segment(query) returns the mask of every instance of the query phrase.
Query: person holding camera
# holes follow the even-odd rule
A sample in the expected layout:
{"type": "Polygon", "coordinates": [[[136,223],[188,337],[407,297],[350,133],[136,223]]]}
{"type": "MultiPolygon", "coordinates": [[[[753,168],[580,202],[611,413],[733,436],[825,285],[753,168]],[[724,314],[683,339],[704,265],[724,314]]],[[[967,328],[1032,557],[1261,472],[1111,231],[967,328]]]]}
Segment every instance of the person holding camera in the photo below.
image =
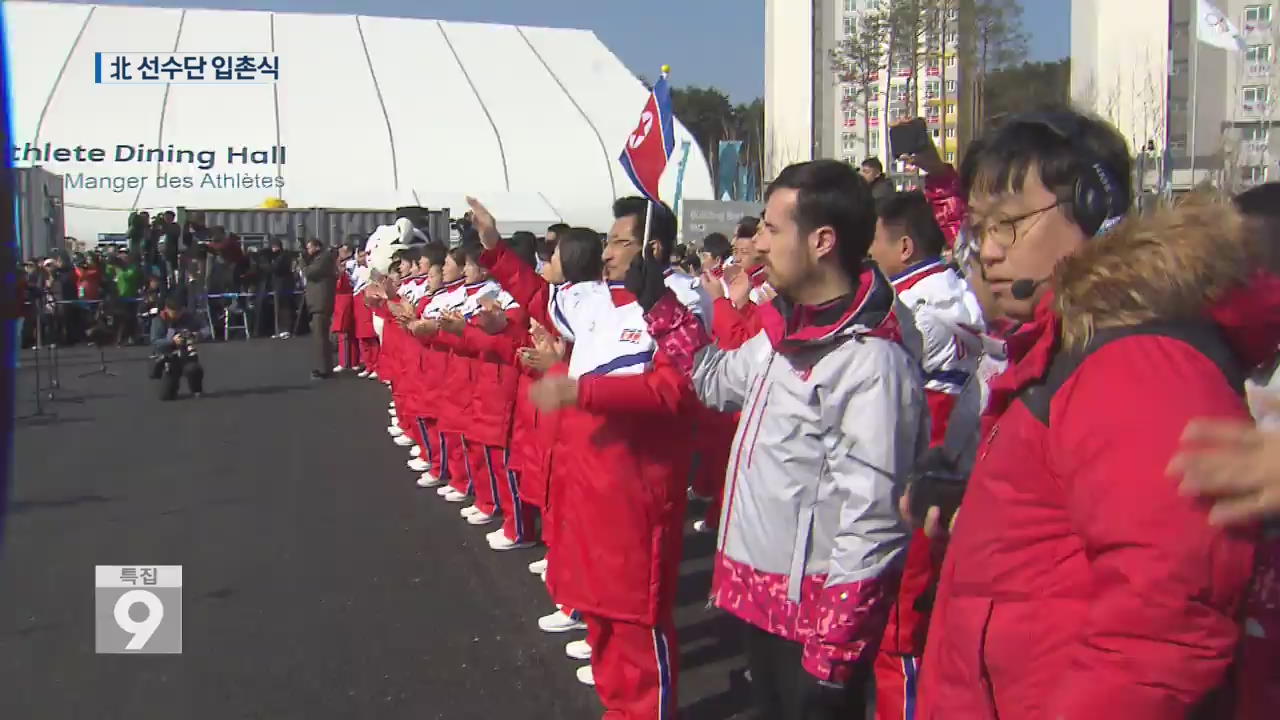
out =
{"type": "Polygon", "coordinates": [[[311,320],[310,325],[316,346],[316,359],[318,363],[312,373],[312,379],[324,379],[332,376],[334,361],[333,345],[329,332],[331,325],[336,289],[337,264],[334,254],[325,248],[317,238],[310,238],[306,244],[304,273],[306,284],[304,299],[311,320]]]}
{"type": "Polygon", "coordinates": [[[199,362],[196,341],[201,331],[201,325],[196,316],[186,310],[176,298],[170,298],[165,302],[165,306],[158,316],[165,330],[164,336],[153,343],[157,356],[152,367],[151,378],[163,381],[161,385],[161,400],[170,401],[176,399],[181,379],[185,378],[190,392],[197,398],[202,395],[204,371],[199,362]]]}

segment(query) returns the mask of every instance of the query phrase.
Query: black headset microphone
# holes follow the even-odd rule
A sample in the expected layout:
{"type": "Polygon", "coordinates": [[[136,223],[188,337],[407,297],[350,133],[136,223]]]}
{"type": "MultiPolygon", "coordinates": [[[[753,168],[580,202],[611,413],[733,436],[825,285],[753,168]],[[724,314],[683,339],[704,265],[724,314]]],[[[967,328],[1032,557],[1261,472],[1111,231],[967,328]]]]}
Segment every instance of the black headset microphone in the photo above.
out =
{"type": "Polygon", "coordinates": [[[1015,300],[1023,301],[1031,299],[1039,286],[1048,280],[1046,278],[1042,279],[1022,278],[1012,282],[1010,286],[1010,294],[1015,300]]]}

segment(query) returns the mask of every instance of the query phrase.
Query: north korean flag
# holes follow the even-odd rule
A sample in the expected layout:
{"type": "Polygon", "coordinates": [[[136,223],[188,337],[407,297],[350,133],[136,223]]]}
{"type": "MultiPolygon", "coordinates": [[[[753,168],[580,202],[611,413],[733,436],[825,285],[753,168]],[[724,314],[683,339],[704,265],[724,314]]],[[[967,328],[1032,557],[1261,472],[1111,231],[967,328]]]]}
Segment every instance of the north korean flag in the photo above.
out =
{"type": "Polygon", "coordinates": [[[636,129],[630,134],[619,159],[621,164],[639,191],[654,202],[659,202],[659,181],[674,149],[674,126],[669,83],[664,72],[659,78],[648,98],[636,129]]]}

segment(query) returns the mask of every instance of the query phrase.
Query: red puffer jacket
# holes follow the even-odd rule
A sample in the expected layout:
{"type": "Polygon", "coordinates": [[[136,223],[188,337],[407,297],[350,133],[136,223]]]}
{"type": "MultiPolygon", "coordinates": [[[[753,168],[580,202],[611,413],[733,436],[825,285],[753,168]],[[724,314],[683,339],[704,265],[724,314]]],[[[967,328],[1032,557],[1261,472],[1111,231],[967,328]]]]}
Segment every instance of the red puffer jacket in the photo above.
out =
{"type": "Polygon", "coordinates": [[[948,249],[953,246],[967,212],[967,204],[961,191],[959,176],[951,166],[947,165],[945,171],[931,174],[926,177],[924,194],[931,204],[935,219],[944,233],[948,249]]]}
{"type": "Polygon", "coordinates": [[[1009,340],[1011,367],[993,381],[978,456],[946,555],[923,666],[919,717],[931,720],[975,719],[1028,720],[1160,720],[1191,717],[1224,683],[1240,645],[1242,604],[1253,572],[1257,533],[1220,529],[1207,523],[1207,504],[1180,495],[1166,468],[1190,419],[1208,417],[1248,419],[1248,409],[1224,368],[1252,369],[1280,345],[1280,292],[1248,285],[1228,297],[1248,313],[1230,312],[1236,324],[1223,322],[1224,299],[1206,306],[1203,289],[1243,282],[1244,272],[1224,259],[1222,228],[1165,226],[1137,233],[1133,222],[1091,243],[1058,272],[1057,293],[1040,303],[1034,320],[1009,340]],[[1053,377],[1056,393],[1039,390],[1061,345],[1080,348],[1088,337],[1115,337],[1118,328],[1128,333],[1107,342],[1053,377]]]}

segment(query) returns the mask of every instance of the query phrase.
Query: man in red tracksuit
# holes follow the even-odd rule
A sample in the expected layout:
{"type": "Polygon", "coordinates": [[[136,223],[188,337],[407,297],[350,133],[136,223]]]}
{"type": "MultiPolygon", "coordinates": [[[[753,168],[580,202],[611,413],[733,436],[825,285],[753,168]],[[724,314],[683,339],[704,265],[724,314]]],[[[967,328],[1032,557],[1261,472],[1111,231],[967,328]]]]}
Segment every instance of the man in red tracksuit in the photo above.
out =
{"type": "MultiPolygon", "coordinates": [[[[575,342],[567,376],[545,377],[531,389],[533,399],[544,410],[564,409],[551,489],[556,523],[547,580],[555,597],[585,615],[592,652],[590,667],[579,668],[579,681],[595,685],[605,709],[605,719],[674,717],[676,713],[676,645],[673,611],[682,541],[681,531],[691,453],[681,412],[692,398],[687,380],[653,344],[634,294],[617,285],[599,282],[577,283],[567,290],[554,288],[502,247],[493,218],[480,203],[470,199],[475,225],[487,250],[482,259],[493,275],[538,322],[575,342]]],[[[656,246],[644,246],[646,202],[632,197],[614,204],[615,221],[603,253],[607,278],[617,283],[641,251],[668,258],[675,238],[675,218],[665,206],[654,204],[650,227],[656,246]]]]}

